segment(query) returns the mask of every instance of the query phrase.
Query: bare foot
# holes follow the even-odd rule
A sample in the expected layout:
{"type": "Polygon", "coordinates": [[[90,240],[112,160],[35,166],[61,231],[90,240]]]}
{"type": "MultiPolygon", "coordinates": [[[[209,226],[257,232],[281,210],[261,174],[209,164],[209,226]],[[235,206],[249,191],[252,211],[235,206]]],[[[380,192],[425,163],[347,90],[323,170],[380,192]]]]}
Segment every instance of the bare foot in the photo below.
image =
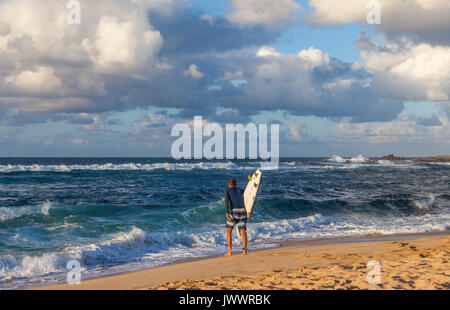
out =
{"type": "Polygon", "coordinates": [[[227,257],[232,256],[232,252],[227,252],[229,253],[227,253],[223,255],[227,257]]]}

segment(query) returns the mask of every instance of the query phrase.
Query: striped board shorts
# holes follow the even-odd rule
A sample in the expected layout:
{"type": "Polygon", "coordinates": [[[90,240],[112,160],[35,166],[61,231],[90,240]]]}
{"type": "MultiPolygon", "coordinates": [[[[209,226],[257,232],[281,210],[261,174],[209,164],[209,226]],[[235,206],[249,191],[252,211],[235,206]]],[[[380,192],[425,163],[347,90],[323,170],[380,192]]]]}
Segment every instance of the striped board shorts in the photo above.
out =
{"type": "Polygon", "coordinates": [[[237,224],[238,229],[241,230],[246,230],[247,214],[246,209],[244,208],[241,208],[237,209],[233,209],[231,212],[232,221],[227,220],[226,227],[233,229],[237,224]]]}

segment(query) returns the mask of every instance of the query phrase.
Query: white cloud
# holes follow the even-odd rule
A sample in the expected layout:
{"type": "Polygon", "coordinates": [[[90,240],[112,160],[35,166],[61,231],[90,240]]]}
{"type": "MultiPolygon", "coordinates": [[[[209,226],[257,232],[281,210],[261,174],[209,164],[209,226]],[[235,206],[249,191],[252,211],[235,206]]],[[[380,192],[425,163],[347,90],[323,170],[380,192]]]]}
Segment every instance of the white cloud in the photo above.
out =
{"type": "Polygon", "coordinates": [[[114,73],[120,73],[124,71],[127,73],[133,72],[139,69],[148,62],[153,62],[155,55],[161,50],[163,43],[163,39],[159,31],[152,30],[144,17],[137,20],[130,19],[122,22],[118,17],[112,16],[102,16],[99,21],[95,37],[96,38],[83,40],[82,45],[89,53],[90,58],[92,59],[97,70],[101,72],[114,73]]]}
{"type": "Polygon", "coordinates": [[[196,79],[200,79],[204,77],[204,75],[203,73],[199,71],[198,66],[194,64],[191,64],[188,69],[184,71],[184,75],[189,76],[190,76],[196,79]]]}
{"type": "Polygon", "coordinates": [[[421,43],[416,45],[411,42],[402,44],[390,43],[383,45],[377,45],[364,36],[359,40],[363,44],[359,44],[362,58],[365,60],[365,66],[366,70],[374,75],[378,86],[386,95],[407,100],[421,100],[444,101],[450,99],[450,47],[446,46],[435,46],[425,43],[421,43]]]}
{"type": "Polygon", "coordinates": [[[251,66],[246,68],[245,83],[239,87],[239,97],[234,97],[231,105],[226,106],[237,108],[245,105],[248,109],[265,110],[285,110],[296,115],[313,115],[321,117],[351,117],[353,121],[390,121],[398,115],[403,108],[403,102],[382,98],[373,85],[369,74],[363,70],[354,70],[354,66],[332,58],[322,51],[313,47],[302,50],[295,54],[284,54],[271,47],[262,47],[256,53],[255,59],[251,66]]]}
{"type": "MultiPolygon", "coordinates": [[[[327,66],[330,61],[330,56],[322,52],[322,51],[311,46],[308,50],[302,50],[296,54],[301,59],[311,67],[323,66],[327,66]]],[[[256,54],[257,57],[270,57],[274,56],[277,57],[286,56],[281,53],[277,51],[274,47],[264,46],[259,48],[256,54]]]]}
{"type": "Polygon", "coordinates": [[[85,98],[75,97],[51,98],[29,97],[23,96],[21,97],[0,97],[0,107],[4,108],[13,109],[19,109],[24,112],[62,112],[85,111],[91,111],[95,109],[95,107],[89,99],[85,98]]]}
{"type": "Polygon", "coordinates": [[[162,127],[166,125],[167,125],[167,120],[166,116],[162,114],[148,113],[149,114],[144,114],[140,116],[140,126],[145,128],[146,127],[162,127]]]}
{"type": "Polygon", "coordinates": [[[159,72],[167,69],[167,64],[159,61],[158,55],[163,45],[163,39],[159,31],[154,29],[148,19],[148,9],[169,14],[176,1],[150,0],[108,0],[88,1],[82,2],[81,25],[69,25],[66,20],[67,8],[60,0],[42,0],[38,1],[20,0],[0,1],[0,107],[13,108],[24,110],[49,111],[59,111],[64,107],[72,106],[77,102],[81,103],[78,109],[83,109],[88,98],[106,96],[108,86],[106,82],[112,75],[129,78],[150,79],[159,72]],[[34,106],[27,104],[33,98],[34,106]],[[43,99],[50,96],[59,98],[43,99]]]}
{"type": "Polygon", "coordinates": [[[364,22],[368,11],[366,8],[367,1],[355,0],[346,0],[345,3],[333,0],[309,0],[309,6],[313,8],[313,12],[307,17],[309,22],[320,25],[348,23],[355,22],[364,22]]]}
{"type": "Polygon", "coordinates": [[[92,119],[92,123],[83,125],[82,128],[83,130],[88,131],[100,131],[104,130],[104,120],[102,116],[100,115],[93,115],[86,113],[80,113],[79,116],[85,118],[90,118],[92,119]]]}
{"type": "Polygon", "coordinates": [[[302,134],[303,127],[298,124],[296,124],[290,123],[292,124],[288,124],[289,139],[294,141],[297,142],[301,142],[304,140],[303,133],[302,134]]]}
{"type": "MultiPolygon", "coordinates": [[[[447,0],[408,0],[402,1],[382,0],[378,0],[381,7],[381,22],[380,26],[383,31],[414,31],[434,29],[446,29],[450,28],[450,20],[447,15],[450,10],[450,2],[447,0]]],[[[361,0],[346,0],[345,3],[333,0],[310,0],[310,5],[314,10],[307,18],[309,22],[320,25],[353,23],[351,22],[367,23],[367,15],[370,10],[366,6],[369,1],[361,0]]]]}
{"type": "Polygon", "coordinates": [[[297,56],[311,64],[312,67],[321,66],[328,66],[330,62],[330,58],[328,54],[324,54],[321,50],[311,47],[307,50],[303,50],[298,53],[297,56]]]}
{"type": "Polygon", "coordinates": [[[296,11],[300,9],[300,5],[291,0],[232,0],[232,4],[233,10],[231,14],[227,16],[228,20],[234,23],[243,24],[261,24],[274,25],[284,20],[292,20],[296,18],[296,11]]]}
{"type": "Polygon", "coordinates": [[[222,78],[223,80],[227,80],[242,79],[243,77],[243,72],[242,70],[238,70],[234,72],[233,72],[226,70],[222,78]]]}
{"type": "Polygon", "coordinates": [[[277,56],[281,56],[281,53],[277,52],[275,48],[273,47],[264,46],[260,48],[259,49],[256,54],[257,57],[264,57],[277,56]]]}
{"type": "Polygon", "coordinates": [[[12,93],[22,94],[27,96],[54,95],[59,92],[62,85],[61,81],[55,74],[54,69],[47,67],[40,67],[35,71],[23,71],[13,76],[6,78],[5,83],[5,88],[9,88],[12,93]]]}
{"type": "Polygon", "coordinates": [[[360,123],[356,124],[346,123],[341,123],[337,125],[337,131],[334,137],[335,141],[347,143],[361,143],[362,140],[366,143],[448,143],[450,140],[450,125],[447,119],[440,119],[440,126],[423,126],[411,121],[406,115],[402,114],[397,120],[391,122],[379,123],[360,123]]]}

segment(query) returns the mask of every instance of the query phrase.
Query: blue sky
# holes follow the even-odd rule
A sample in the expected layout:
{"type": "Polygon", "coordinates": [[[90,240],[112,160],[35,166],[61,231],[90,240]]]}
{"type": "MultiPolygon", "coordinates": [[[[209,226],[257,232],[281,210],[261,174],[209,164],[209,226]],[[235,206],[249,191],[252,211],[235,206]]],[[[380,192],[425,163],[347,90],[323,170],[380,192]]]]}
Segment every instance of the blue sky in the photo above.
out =
{"type": "Polygon", "coordinates": [[[368,25],[366,1],[352,0],[345,7],[326,0],[297,1],[291,0],[207,0],[185,1],[137,0],[103,0],[92,3],[81,1],[81,25],[68,25],[65,21],[68,10],[56,0],[40,0],[31,5],[24,0],[3,0],[0,4],[0,156],[170,156],[171,128],[175,123],[192,122],[194,115],[201,115],[204,120],[221,124],[247,122],[263,123],[277,121],[281,124],[281,156],[354,156],[360,154],[375,156],[393,153],[404,156],[418,156],[450,153],[449,107],[450,81],[450,42],[445,34],[450,26],[445,14],[448,3],[439,0],[431,6],[422,0],[411,1],[412,6],[405,10],[404,4],[380,0],[381,25],[368,25]],[[10,13],[19,9],[24,13],[16,18],[10,13]]]}

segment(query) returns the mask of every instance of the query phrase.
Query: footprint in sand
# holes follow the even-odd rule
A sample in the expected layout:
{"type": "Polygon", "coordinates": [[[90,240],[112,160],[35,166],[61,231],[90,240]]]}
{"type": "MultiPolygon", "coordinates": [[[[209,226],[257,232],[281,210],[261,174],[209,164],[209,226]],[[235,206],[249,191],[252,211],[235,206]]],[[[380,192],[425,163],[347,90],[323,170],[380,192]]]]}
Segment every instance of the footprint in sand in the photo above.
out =
{"type": "Polygon", "coordinates": [[[439,285],[440,287],[440,289],[446,289],[446,290],[450,289],[450,282],[446,282],[448,283],[444,283],[439,285]]]}
{"type": "Polygon", "coordinates": [[[416,283],[415,282],[411,280],[412,281],[408,281],[404,279],[399,276],[392,276],[393,279],[404,284],[408,284],[408,285],[412,286],[416,283]]]}

